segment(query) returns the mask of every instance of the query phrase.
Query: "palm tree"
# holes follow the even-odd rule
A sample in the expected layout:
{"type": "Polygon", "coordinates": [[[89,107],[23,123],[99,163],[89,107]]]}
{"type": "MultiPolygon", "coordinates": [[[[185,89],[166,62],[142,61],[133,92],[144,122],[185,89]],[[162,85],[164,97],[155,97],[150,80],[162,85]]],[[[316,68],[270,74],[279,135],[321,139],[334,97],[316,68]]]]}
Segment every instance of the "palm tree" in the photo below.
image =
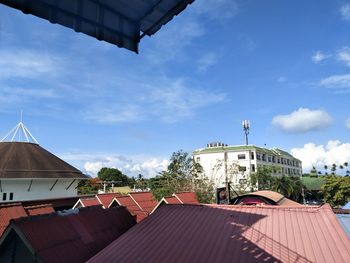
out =
{"type": "Polygon", "coordinates": [[[337,166],[334,162],[332,165],[331,172],[332,170],[332,175],[336,175],[335,174],[337,168],[337,166]]]}
{"type": "Polygon", "coordinates": [[[292,180],[288,177],[284,175],[283,175],[279,177],[274,177],[272,183],[271,189],[274,191],[281,193],[283,195],[288,197],[292,195],[293,191],[293,184],[292,180]]]}
{"type": "Polygon", "coordinates": [[[326,165],[324,165],[325,173],[326,174],[328,174],[327,169],[328,171],[328,166],[326,165]]]}

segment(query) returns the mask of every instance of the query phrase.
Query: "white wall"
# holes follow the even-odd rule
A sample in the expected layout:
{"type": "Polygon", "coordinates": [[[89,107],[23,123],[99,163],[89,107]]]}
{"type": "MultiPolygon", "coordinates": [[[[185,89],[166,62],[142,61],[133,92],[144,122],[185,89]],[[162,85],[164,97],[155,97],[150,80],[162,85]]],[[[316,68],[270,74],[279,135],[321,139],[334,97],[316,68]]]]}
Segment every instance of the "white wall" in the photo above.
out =
{"type": "Polygon", "coordinates": [[[31,179],[1,179],[2,192],[0,194],[0,202],[19,201],[32,200],[54,198],[77,196],[77,189],[78,179],[73,183],[67,191],[66,189],[73,180],[74,179],[59,179],[52,190],[51,192],[50,189],[56,180],[57,179],[33,179],[30,191],[28,191],[31,179]],[[7,194],[6,200],[3,200],[3,193],[7,194]],[[11,193],[13,193],[13,200],[9,199],[11,193]]]}

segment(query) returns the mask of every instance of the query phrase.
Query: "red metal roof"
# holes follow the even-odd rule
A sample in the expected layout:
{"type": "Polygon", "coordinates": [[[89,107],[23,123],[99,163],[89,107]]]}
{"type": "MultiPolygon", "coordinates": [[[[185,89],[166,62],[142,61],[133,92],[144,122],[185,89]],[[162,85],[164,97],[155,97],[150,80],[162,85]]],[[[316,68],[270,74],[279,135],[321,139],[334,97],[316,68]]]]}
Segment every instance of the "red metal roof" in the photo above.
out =
{"type": "Polygon", "coordinates": [[[139,222],[143,220],[143,219],[147,217],[147,214],[143,211],[141,209],[130,196],[119,196],[115,198],[114,198],[109,207],[111,207],[113,202],[117,202],[120,206],[122,206],[126,207],[129,212],[133,215],[136,216],[136,221],[139,222]]]}
{"type": "Polygon", "coordinates": [[[197,198],[197,195],[193,192],[180,192],[178,193],[174,193],[173,196],[175,196],[181,203],[188,204],[199,204],[199,202],[197,198]]]}
{"type": "Polygon", "coordinates": [[[89,197],[87,198],[81,198],[77,201],[73,207],[74,208],[84,207],[95,206],[102,206],[102,205],[99,200],[95,197],[89,197]],[[80,203],[80,207],[79,205],[80,203]]]}
{"type": "Polygon", "coordinates": [[[263,206],[259,207],[255,206],[185,205],[166,205],[161,207],[145,220],[131,229],[126,233],[88,261],[89,263],[102,262],[168,262],[260,262],[301,262],[346,263],[350,262],[350,241],[343,231],[329,205],[325,205],[321,207],[301,207],[263,206]]]}
{"type": "Polygon", "coordinates": [[[158,203],[151,192],[132,192],[128,194],[136,203],[142,210],[148,214],[150,214],[155,207],[156,207],[158,203]]]}
{"type": "Polygon", "coordinates": [[[108,208],[109,204],[110,204],[114,197],[121,196],[121,194],[117,193],[109,193],[105,194],[97,194],[96,197],[100,203],[104,208],[108,208]]]}
{"type": "Polygon", "coordinates": [[[179,204],[181,203],[176,197],[172,196],[167,196],[169,197],[164,197],[163,199],[166,204],[179,204]]]}
{"type": "Polygon", "coordinates": [[[48,215],[44,215],[14,220],[10,226],[21,233],[26,239],[25,243],[29,245],[33,250],[37,258],[42,262],[51,262],[55,263],[66,262],[84,262],[94,255],[124,233],[136,223],[134,218],[130,214],[124,207],[117,207],[106,209],[97,206],[80,209],[78,214],[73,214],[61,216],[56,213],[48,215]]]}
{"type": "Polygon", "coordinates": [[[27,217],[27,213],[26,212],[21,204],[22,203],[14,203],[16,204],[11,203],[13,204],[0,205],[0,238],[9,224],[9,221],[12,219],[23,217],[27,217]]]}
{"type": "Polygon", "coordinates": [[[28,215],[30,216],[42,214],[46,214],[55,212],[51,204],[42,204],[44,205],[40,205],[24,207],[25,210],[28,215]]]}

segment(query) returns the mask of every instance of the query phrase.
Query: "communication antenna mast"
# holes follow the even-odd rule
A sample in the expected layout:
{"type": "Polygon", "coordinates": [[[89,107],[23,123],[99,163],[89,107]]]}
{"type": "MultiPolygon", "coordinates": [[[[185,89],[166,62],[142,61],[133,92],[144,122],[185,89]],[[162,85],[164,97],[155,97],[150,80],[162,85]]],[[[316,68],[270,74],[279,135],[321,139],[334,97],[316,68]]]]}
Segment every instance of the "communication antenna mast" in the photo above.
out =
{"type": "Polygon", "coordinates": [[[243,128],[243,129],[245,136],[245,142],[247,146],[248,144],[248,137],[250,128],[250,124],[249,120],[245,120],[242,122],[243,128]]]}

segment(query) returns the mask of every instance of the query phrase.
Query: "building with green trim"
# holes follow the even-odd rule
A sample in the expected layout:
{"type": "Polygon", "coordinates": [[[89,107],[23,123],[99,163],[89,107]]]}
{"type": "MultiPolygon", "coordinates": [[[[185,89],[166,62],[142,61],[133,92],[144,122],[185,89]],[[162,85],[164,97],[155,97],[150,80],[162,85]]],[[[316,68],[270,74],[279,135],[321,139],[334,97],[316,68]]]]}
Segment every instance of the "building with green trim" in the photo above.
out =
{"type": "Polygon", "coordinates": [[[229,145],[218,142],[213,143],[209,143],[206,148],[198,149],[193,152],[193,157],[195,162],[200,163],[204,170],[204,176],[212,181],[216,187],[220,187],[225,185],[225,182],[230,182],[233,184],[249,183],[249,178],[250,174],[255,172],[259,167],[270,166],[274,167],[275,175],[302,176],[302,162],[298,159],[294,157],[289,153],[283,150],[276,148],[269,149],[252,145],[229,145]]]}

